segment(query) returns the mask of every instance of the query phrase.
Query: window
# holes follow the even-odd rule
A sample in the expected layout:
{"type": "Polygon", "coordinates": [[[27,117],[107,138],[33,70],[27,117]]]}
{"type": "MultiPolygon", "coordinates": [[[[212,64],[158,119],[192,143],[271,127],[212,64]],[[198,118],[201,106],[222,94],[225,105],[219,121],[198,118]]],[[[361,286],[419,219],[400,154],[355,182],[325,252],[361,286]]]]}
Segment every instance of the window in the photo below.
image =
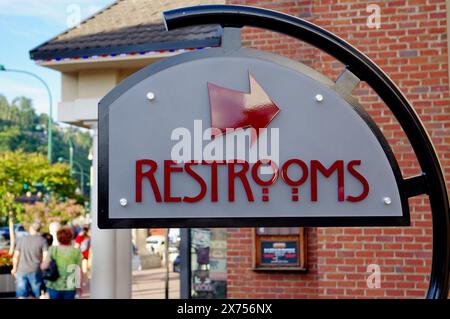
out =
{"type": "Polygon", "coordinates": [[[226,298],[226,268],[227,228],[191,228],[191,276],[192,282],[191,297],[205,299],[222,299],[226,298]]]}
{"type": "Polygon", "coordinates": [[[261,227],[255,229],[254,266],[254,270],[264,271],[268,270],[285,271],[306,271],[307,268],[306,237],[304,228],[292,228],[288,227],[280,228],[271,228],[261,227]]]}

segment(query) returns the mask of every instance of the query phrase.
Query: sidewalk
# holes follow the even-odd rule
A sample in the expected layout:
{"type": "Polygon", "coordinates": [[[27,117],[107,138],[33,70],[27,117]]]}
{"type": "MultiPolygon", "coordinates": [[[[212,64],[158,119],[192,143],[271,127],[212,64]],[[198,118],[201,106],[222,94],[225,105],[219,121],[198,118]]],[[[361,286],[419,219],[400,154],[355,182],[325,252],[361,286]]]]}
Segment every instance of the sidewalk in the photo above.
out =
{"type": "MultiPolygon", "coordinates": [[[[165,268],[157,268],[155,269],[137,271],[133,271],[132,280],[132,299],[165,299],[165,268]]],[[[169,299],[180,299],[180,290],[179,273],[175,273],[171,271],[169,277],[169,299]]],[[[89,298],[89,288],[87,285],[81,299],[89,298]]]]}
{"type": "MultiPolygon", "coordinates": [[[[133,299],[165,299],[165,274],[166,276],[165,268],[158,268],[149,270],[135,271],[133,272],[132,295],[133,299]]],[[[169,299],[180,299],[180,288],[179,273],[170,272],[169,277],[169,299]]]]}

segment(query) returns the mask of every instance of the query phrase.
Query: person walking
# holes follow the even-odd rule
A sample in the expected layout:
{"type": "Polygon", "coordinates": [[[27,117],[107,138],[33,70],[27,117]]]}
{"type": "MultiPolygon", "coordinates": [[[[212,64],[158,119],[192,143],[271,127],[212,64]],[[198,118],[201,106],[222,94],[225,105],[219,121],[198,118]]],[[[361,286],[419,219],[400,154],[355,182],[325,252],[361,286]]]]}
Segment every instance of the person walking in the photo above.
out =
{"type": "Polygon", "coordinates": [[[83,278],[82,279],[83,285],[82,289],[84,289],[88,282],[89,276],[89,264],[90,244],[91,240],[90,235],[90,230],[89,226],[84,226],[75,239],[75,248],[79,248],[83,257],[81,265],[82,274],[83,278]]]}
{"type": "Polygon", "coordinates": [[[41,268],[43,262],[47,256],[48,246],[47,242],[40,234],[41,224],[37,221],[33,222],[29,228],[29,235],[22,238],[18,243],[15,249],[13,257],[13,266],[11,273],[16,279],[16,296],[21,299],[30,297],[30,291],[34,298],[39,298],[41,294],[41,290],[43,283],[41,268]]]}
{"type": "Polygon", "coordinates": [[[56,264],[59,277],[54,281],[46,281],[47,292],[50,299],[74,299],[76,295],[76,289],[81,287],[80,265],[83,257],[79,249],[72,246],[73,231],[68,227],[63,227],[58,230],[56,236],[60,246],[53,246],[49,248],[48,256],[43,265],[44,269],[48,268],[52,259],[56,264]]]}
{"type": "Polygon", "coordinates": [[[75,241],[75,248],[79,248],[85,260],[89,260],[90,242],[90,231],[88,226],[84,226],[81,232],[76,236],[75,241]]]}

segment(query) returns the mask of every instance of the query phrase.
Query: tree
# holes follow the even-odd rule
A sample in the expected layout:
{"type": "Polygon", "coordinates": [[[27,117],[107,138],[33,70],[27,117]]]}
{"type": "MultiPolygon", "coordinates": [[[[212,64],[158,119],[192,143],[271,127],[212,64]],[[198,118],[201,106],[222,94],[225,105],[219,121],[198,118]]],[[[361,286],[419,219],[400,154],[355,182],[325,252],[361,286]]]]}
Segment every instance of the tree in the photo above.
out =
{"type": "Polygon", "coordinates": [[[14,227],[14,221],[20,218],[24,211],[23,204],[17,201],[20,196],[29,192],[35,192],[39,186],[43,189],[47,196],[52,197],[52,196],[61,201],[71,198],[78,198],[75,192],[77,185],[76,181],[71,178],[69,168],[66,164],[61,163],[53,164],[49,164],[45,156],[37,153],[25,153],[21,151],[5,152],[0,153],[0,215],[7,217],[10,231],[10,253],[15,244],[14,227]]]}
{"type": "MultiPolygon", "coordinates": [[[[48,115],[44,114],[37,114],[30,99],[23,97],[14,98],[10,104],[4,96],[0,95],[0,152],[20,150],[26,152],[37,152],[45,155],[47,152],[48,115]]],[[[87,158],[92,145],[92,139],[90,134],[87,130],[71,127],[63,127],[54,122],[53,133],[53,161],[57,161],[58,157],[69,161],[69,139],[74,147],[73,159],[83,168],[84,173],[88,174],[91,162],[87,158]]],[[[85,183],[82,188],[84,194],[89,194],[89,186],[85,183]]],[[[75,177],[81,182],[80,174],[77,170],[75,177]]],[[[86,177],[84,181],[89,181],[86,177]]]]}
{"type": "Polygon", "coordinates": [[[33,128],[39,123],[39,119],[35,112],[34,108],[33,108],[31,99],[24,97],[18,97],[13,100],[12,104],[15,109],[17,109],[19,126],[24,129],[33,128]]]}
{"type": "Polygon", "coordinates": [[[36,135],[29,132],[23,130],[18,126],[11,126],[6,130],[0,132],[0,151],[10,151],[21,150],[27,152],[34,152],[39,149],[39,145],[43,143],[40,140],[36,135]]]}

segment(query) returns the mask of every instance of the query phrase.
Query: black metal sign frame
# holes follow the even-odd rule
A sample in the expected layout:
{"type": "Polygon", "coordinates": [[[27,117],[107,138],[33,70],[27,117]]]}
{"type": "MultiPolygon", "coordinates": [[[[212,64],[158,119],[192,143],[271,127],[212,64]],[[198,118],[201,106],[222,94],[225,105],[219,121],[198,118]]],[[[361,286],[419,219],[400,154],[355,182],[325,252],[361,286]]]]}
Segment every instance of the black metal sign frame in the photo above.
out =
{"type": "Polygon", "coordinates": [[[355,75],[361,80],[366,82],[378,95],[393,113],[409,140],[416,155],[422,171],[421,175],[403,180],[403,188],[409,198],[423,194],[429,195],[433,223],[433,252],[432,269],[429,289],[427,295],[427,299],[447,299],[449,288],[450,256],[450,217],[449,200],[444,177],[435,149],[422,123],[407,99],[389,77],[372,61],[366,56],[348,43],[335,35],[305,20],[278,12],[254,7],[227,5],[207,5],[176,9],[164,13],[164,18],[167,30],[191,26],[207,24],[219,24],[223,27],[230,27],[241,28],[245,26],[257,27],[285,34],[306,42],[320,49],[334,57],[345,65],[355,75]]]}

